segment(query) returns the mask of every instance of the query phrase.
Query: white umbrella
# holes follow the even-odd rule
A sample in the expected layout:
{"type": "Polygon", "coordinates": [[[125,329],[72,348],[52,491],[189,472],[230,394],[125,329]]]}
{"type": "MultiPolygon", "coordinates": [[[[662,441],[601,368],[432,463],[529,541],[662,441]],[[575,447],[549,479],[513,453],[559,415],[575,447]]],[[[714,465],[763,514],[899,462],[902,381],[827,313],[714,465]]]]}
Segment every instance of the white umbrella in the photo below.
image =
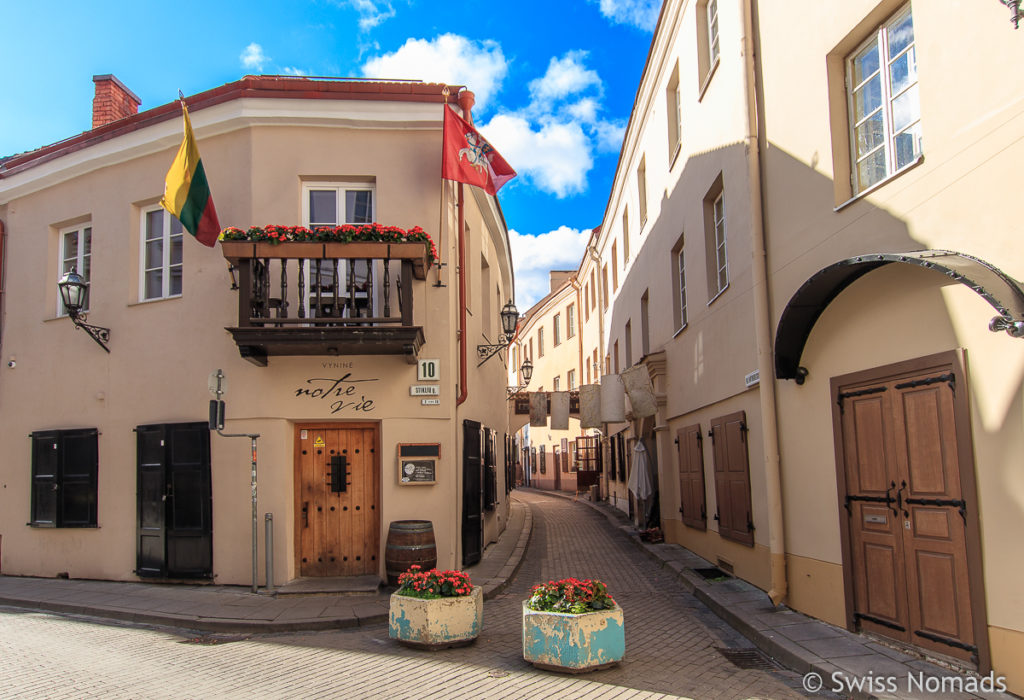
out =
{"type": "Polygon", "coordinates": [[[633,449],[633,467],[628,480],[628,490],[632,492],[636,498],[642,501],[650,497],[654,493],[649,468],[649,458],[648,453],[642,442],[638,441],[633,449]]]}

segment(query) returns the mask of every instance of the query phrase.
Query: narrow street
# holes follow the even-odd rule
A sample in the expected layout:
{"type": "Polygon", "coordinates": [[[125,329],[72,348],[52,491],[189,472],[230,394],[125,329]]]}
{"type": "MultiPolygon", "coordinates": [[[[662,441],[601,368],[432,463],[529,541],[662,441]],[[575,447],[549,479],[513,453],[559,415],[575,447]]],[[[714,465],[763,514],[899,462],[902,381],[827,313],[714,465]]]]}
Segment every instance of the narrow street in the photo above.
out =
{"type": "Polygon", "coordinates": [[[532,508],[534,529],[524,564],[506,591],[485,604],[483,633],[472,646],[435,652],[410,650],[388,639],[385,624],[342,631],[245,636],[218,635],[192,636],[179,631],[136,628],[9,609],[0,610],[0,696],[7,698],[180,697],[495,698],[520,697],[640,698],[674,696],[697,698],[799,698],[800,677],[759,657],[748,641],[718,619],[613,528],[604,517],[582,503],[523,490],[514,496],[532,508]],[[521,658],[521,604],[535,583],[568,576],[603,579],[626,614],[627,657],[618,668],[574,676],[535,670],[521,658]],[[740,669],[719,650],[761,663],[761,669],[740,669]]]}

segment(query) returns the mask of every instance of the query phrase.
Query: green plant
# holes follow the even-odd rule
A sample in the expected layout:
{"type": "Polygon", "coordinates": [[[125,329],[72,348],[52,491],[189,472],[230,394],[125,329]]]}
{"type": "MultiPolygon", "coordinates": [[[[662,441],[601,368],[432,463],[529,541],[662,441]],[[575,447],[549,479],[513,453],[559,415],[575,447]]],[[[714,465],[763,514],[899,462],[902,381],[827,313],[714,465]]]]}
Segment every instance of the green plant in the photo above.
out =
{"type": "Polygon", "coordinates": [[[376,223],[366,224],[346,224],[339,226],[319,226],[312,228],[297,226],[267,225],[262,227],[252,226],[245,230],[233,227],[224,228],[219,235],[219,240],[236,241],[261,242],[276,244],[287,242],[423,242],[427,244],[429,262],[437,260],[437,250],[429,234],[418,226],[407,230],[393,226],[386,226],[376,223]]]}
{"type": "Polygon", "coordinates": [[[579,614],[614,608],[617,604],[608,593],[606,585],[601,581],[589,579],[580,580],[573,577],[560,580],[554,580],[535,586],[527,603],[529,609],[542,612],[555,612],[579,614]]]}
{"type": "Polygon", "coordinates": [[[409,569],[398,577],[399,587],[395,592],[396,594],[411,597],[427,599],[450,597],[469,596],[472,591],[472,586],[469,576],[465,572],[454,570],[441,571],[437,569],[424,570],[418,565],[412,565],[409,569]]]}

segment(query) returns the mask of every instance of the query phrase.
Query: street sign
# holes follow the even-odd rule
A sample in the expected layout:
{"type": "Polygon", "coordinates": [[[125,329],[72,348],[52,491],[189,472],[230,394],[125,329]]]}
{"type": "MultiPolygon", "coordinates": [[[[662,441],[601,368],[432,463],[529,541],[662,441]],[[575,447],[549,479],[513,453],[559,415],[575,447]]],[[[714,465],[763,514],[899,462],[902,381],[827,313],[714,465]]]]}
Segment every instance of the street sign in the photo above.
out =
{"type": "Polygon", "coordinates": [[[221,369],[217,369],[208,376],[208,389],[215,399],[220,399],[227,391],[227,381],[226,376],[221,369]]]}
{"type": "Polygon", "coordinates": [[[433,385],[410,385],[410,396],[434,396],[439,395],[439,386],[433,385]]]}

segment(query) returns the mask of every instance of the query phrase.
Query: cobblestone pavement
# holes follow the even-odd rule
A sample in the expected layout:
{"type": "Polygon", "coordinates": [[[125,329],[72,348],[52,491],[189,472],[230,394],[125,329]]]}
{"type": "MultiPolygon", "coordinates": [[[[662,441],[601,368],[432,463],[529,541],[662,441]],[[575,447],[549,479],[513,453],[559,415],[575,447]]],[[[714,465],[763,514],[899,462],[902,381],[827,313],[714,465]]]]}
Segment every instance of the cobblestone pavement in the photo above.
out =
{"type": "Polygon", "coordinates": [[[718,649],[738,651],[759,658],[752,646],[640,553],[600,515],[583,505],[536,493],[520,492],[517,496],[533,509],[533,533],[523,566],[505,593],[485,603],[483,633],[473,646],[436,652],[410,650],[388,639],[386,624],[343,631],[244,636],[210,635],[191,639],[169,630],[141,629],[13,610],[0,611],[0,698],[183,697],[253,698],[317,697],[365,698],[648,698],[672,696],[699,698],[799,698],[800,677],[779,667],[742,670],[727,659],[718,649]],[[521,658],[521,604],[534,583],[567,576],[602,579],[625,611],[627,657],[618,668],[574,676],[536,671],[521,658]]]}

